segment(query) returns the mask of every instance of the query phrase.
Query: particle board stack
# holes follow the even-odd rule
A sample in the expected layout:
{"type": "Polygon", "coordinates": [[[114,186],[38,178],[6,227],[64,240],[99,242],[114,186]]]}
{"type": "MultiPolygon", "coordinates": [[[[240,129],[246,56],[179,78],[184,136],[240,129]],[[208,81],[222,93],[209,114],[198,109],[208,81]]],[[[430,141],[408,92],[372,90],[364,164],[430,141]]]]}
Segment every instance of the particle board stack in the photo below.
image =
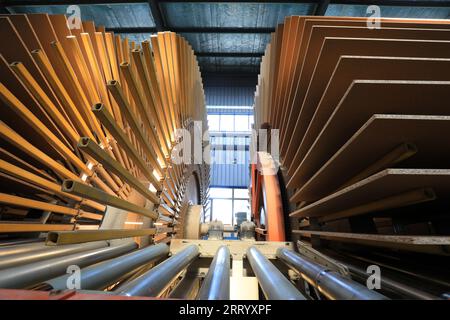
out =
{"type": "Polygon", "coordinates": [[[139,44],[95,26],[93,22],[82,22],[79,29],[68,29],[65,15],[30,14],[0,15],[0,33],[2,41],[0,56],[1,79],[0,88],[1,113],[0,130],[0,204],[1,210],[0,237],[17,232],[41,232],[86,229],[99,229],[107,205],[126,210],[130,228],[144,228],[148,225],[148,235],[155,234],[146,217],[158,222],[160,239],[170,237],[183,201],[183,188],[194,171],[199,178],[199,192],[203,198],[207,192],[209,171],[208,165],[173,164],[171,157],[172,148],[177,142],[176,129],[193,127],[193,121],[203,121],[203,128],[207,128],[204,96],[199,68],[192,48],[182,37],[170,32],[159,33],[139,44]]]}
{"type": "Polygon", "coordinates": [[[366,18],[336,17],[295,17],[288,17],[275,31],[263,57],[255,101],[255,125],[259,128],[268,126],[280,132],[280,154],[292,206],[290,216],[299,230],[293,232],[306,237],[318,237],[334,241],[441,254],[449,254],[450,206],[450,21],[444,20],[382,19],[380,29],[368,29],[366,18]]]}

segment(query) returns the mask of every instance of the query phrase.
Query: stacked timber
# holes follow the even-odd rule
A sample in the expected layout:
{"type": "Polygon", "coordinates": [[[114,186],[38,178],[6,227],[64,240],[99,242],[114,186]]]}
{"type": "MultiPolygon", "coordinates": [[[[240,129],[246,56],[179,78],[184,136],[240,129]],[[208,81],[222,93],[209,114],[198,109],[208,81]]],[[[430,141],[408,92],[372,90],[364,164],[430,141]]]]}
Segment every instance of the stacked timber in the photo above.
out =
{"type": "Polygon", "coordinates": [[[279,130],[281,164],[288,191],[295,235],[319,240],[326,239],[334,243],[346,243],[448,255],[450,246],[450,137],[450,20],[381,19],[380,29],[370,29],[365,18],[337,17],[287,17],[285,22],[277,27],[263,57],[255,101],[255,123],[257,128],[268,127],[279,130]]]}
{"type": "Polygon", "coordinates": [[[65,15],[30,14],[0,15],[0,31],[2,42],[0,57],[1,78],[0,89],[1,112],[0,129],[0,237],[26,232],[64,231],[76,239],[78,230],[91,230],[90,238],[96,239],[109,237],[103,233],[92,234],[102,223],[107,208],[116,207],[127,213],[125,229],[143,229],[138,232],[115,232],[116,237],[157,234],[157,240],[167,240],[176,231],[174,227],[184,200],[183,195],[188,181],[194,173],[198,181],[199,203],[204,203],[209,183],[209,169],[208,165],[175,164],[171,158],[172,150],[177,143],[176,129],[192,129],[194,121],[201,121],[206,129],[205,101],[200,73],[196,58],[190,45],[179,35],[169,32],[158,33],[142,43],[135,43],[96,26],[90,21],[82,22],[79,29],[69,29],[65,15]],[[157,229],[151,225],[151,221],[156,222],[157,229]]]}

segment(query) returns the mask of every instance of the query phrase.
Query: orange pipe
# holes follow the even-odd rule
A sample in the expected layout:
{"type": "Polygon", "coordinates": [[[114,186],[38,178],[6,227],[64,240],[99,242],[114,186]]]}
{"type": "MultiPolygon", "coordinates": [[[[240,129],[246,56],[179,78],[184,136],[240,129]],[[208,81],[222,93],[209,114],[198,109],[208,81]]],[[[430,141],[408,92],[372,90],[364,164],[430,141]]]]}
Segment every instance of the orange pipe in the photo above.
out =
{"type": "Polygon", "coordinates": [[[263,191],[266,216],[267,241],[285,241],[285,229],[283,211],[280,188],[278,181],[277,175],[261,175],[262,181],[262,187],[263,191]]]}

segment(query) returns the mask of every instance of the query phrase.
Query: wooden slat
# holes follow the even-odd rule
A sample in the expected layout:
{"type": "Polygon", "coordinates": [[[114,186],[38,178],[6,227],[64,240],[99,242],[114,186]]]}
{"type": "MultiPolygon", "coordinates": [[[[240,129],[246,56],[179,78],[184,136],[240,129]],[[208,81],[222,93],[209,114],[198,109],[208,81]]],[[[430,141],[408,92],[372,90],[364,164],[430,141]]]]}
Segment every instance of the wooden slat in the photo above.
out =
{"type": "Polygon", "coordinates": [[[390,81],[376,80],[355,80],[333,113],[310,149],[296,169],[287,185],[290,188],[304,184],[374,113],[382,113],[432,115],[448,115],[450,111],[442,102],[450,99],[450,81],[410,81],[394,80],[390,81]]]}
{"type": "Polygon", "coordinates": [[[378,200],[411,190],[428,187],[432,188],[438,197],[448,198],[450,194],[450,170],[446,169],[387,169],[370,177],[332,194],[291,213],[291,217],[323,216],[333,212],[378,200]]]}
{"type": "Polygon", "coordinates": [[[398,115],[378,115],[373,116],[347,141],[345,145],[322,166],[307,183],[306,183],[293,195],[292,200],[296,202],[303,201],[313,201],[329,194],[337,189],[347,181],[374,163],[402,143],[412,142],[417,149],[417,153],[407,160],[400,163],[403,168],[444,168],[450,161],[450,149],[443,147],[447,144],[450,133],[450,116],[420,116],[398,115]]]}
{"type": "Polygon", "coordinates": [[[45,224],[23,223],[12,223],[0,222],[0,233],[6,233],[29,232],[45,232],[57,230],[57,231],[68,230],[72,230],[75,226],[68,224],[45,224]]]}
{"type": "MultiPolygon", "coordinates": [[[[317,66],[311,78],[308,91],[303,102],[297,122],[291,137],[290,148],[286,153],[285,160],[289,165],[289,174],[292,176],[296,167],[300,162],[314,140],[317,129],[322,127],[315,123],[313,128],[309,129],[311,118],[312,118],[315,112],[321,118],[322,112],[326,112],[326,108],[317,109],[317,106],[339,60],[340,56],[345,55],[358,55],[379,56],[402,57],[417,57],[446,58],[450,57],[449,47],[450,42],[446,41],[426,41],[397,39],[387,39],[339,38],[327,38],[324,42],[321,53],[314,53],[318,55],[317,66]],[[308,129],[308,136],[304,135],[308,129]]],[[[383,80],[396,79],[383,69],[379,69],[380,73],[383,72],[387,74],[383,80]]],[[[366,78],[362,75],[363,78],[354,77],[350,80],[363,79],[379,79],[379,74],[371,78],[366,78]]],[[[410,79],[409,72],[405,70],[405,80],[410,79]]],[[[424,79],[430,78],[425,75],[424,79]]],[[[335,106],[331,104],[331,109],[335,106]]],[[[323,118],[327,119],[326,114],[323,118]]]]}
{"type": "MultiPolygon", "coordinates": [[[[17,193],[31,198],[18,197],[24,202],[14,201],[15,205],[73,215],[72,222],[80,229],[89,227],[83,224],[86,219],[101,220],[102,216],[95,212],[87,212],[79,209],[89,207],[103,211],[105,206],[62,192],[58,186],[63,179],[72,179],[92,188],[92,192],[100,189],[116,199],[131,203],[140,208],[145,202],[142,196],[136,193],[115,174],[87,154],[82,154],[75,146],[80,137],[85,136],[97,143],[114,160],[139,180],[144,180],[141,172],[151,161],[153,168],[144,175],[159,189],[163,182],[169,190],[161,197],[173,207],[162,205],[161,209],[176,217],[186,188],[186,180],[197,170],[200,181],[199,202],[204,203],[208,181],[207,169],[202,166],[171,165],[170,156],[175,128],[185,127],[192,131],[192,121],[201,120],[207,128],[204,95],[199,67],[192,48],[182,37],[170,32],[160,33],[152,38],[152,48],[149,42],[142,45],[121,38],[105,31],[104,27],[96,27],[93,22],[84,22],[80,30],[69,30],[65,15],[54,16],[45,14],[21,15],[0,15],[1,35],[7,46],[3,46],[0,52],[2,76],[1,89],[3,102],[10,107],[5,108],[0,128],[3,167],[1,176],[6,198],[2,198],[8,207],[17,193]],[[108,80],[117,80],[123,89],[124,104],[137,119],[132,127],[107,88],[108,80]],[[92,105],[101,103],[108,111],[111,125],[108,130],[99,123],[92,110],[92,105]],[[123,144],[118,144],[108,131],[116,127],[135,152],[132,159],[123,144]],[[125,61],[129,63],[133,83],[119,72],[119,64],[125,61]],[[53,204],[44,202],[63,201],[67,206],[53,204]]],[[[159,194],[153,200],[157,206],[160,201],[159,194]]],[[[98,224],[91,227],[98,230],[98,224]]]]}
{"type": "Polygon", "coordinates": [[[306,237],[317,236],[326,239],[342,241],[371,246],[376,246],[387,247],[411,251],[431,253],[443,255],[449,255],[448,250],[450,247],[450,237],[446,236],[419,236],[397,235],[386,235],[364,234],[333,232],[318,231],[298,230],[293,230],[293,233],[299,234],[306,237]]]}

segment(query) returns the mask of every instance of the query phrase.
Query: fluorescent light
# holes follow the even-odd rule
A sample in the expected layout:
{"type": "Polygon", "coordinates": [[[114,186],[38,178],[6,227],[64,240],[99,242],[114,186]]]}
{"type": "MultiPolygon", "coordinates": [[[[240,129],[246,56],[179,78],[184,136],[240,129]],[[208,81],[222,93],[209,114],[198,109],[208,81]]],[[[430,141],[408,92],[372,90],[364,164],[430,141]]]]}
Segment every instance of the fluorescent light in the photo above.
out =
{"type": "Polygon", "coordinates": [[[150,191],[153,192],[157,192],[157,189],[153,186],[154,185],[150,183],[149,188],[150,191]]]}
{"type": "Polygon", "coordinates": [[[155,169],[154,169],[152,173],[153,175],[158,181],[162,179],[161,178],[155,169]]]}
{"type": "Polygon", "coordinates": [[[127,222],[129,221],[125,222],[126,225],[143,225],[143,222],[127,222]]]}

